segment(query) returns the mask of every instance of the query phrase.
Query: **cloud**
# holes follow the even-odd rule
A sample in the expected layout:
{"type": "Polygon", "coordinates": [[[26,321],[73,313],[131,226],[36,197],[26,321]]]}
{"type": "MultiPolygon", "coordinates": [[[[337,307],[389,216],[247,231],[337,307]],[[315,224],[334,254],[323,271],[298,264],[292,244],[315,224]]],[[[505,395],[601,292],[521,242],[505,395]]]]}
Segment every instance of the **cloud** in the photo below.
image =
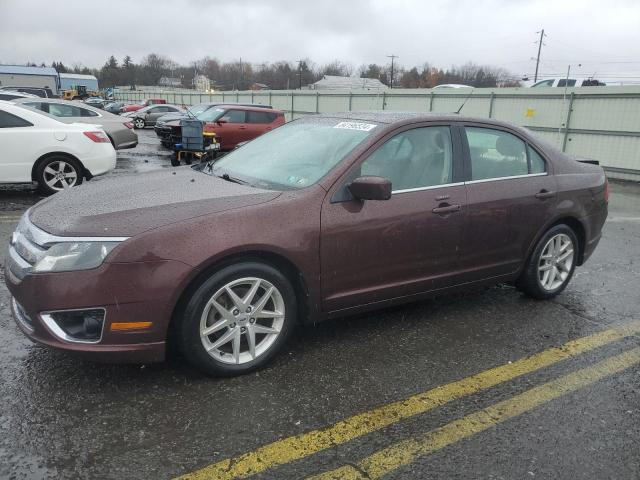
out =
{"type": "Polygon", "coordinates": [[[565,70],[567,64],[582,64],[584,72],[623,73],[640,77],[640,42],[637,37],[640,23],[640,3],[636,0],[601,1],[589,0],[429,0],[327,0],[319,1],[263,0],[237,0],[230,2],[195,0],[176,2],[153,0],[112,0],[108,2],[85,1],[72,7],[52,8],[49,1],[4,0],[0,22],[0,63],[12,63],[61,61],[66,64],[80,63],[92,67],[100,67],[112,53],[119,59],[130,54],[136,62],[150,52],[161,53],[184,65],[206,55],[228,61],[240,58],[253,63],[308,58],[319,64],[338,59],[356,66],[364,63],[386,63],[388,54],[400,55],[399,64],[407,66],[420,65],[426,62],[443,67],[470,61],[504,67],[517,74],[531,73],[536,52],[536,31],[544,27],[548,35],[543,48],[541,71],[551,73],[565,70]]]}

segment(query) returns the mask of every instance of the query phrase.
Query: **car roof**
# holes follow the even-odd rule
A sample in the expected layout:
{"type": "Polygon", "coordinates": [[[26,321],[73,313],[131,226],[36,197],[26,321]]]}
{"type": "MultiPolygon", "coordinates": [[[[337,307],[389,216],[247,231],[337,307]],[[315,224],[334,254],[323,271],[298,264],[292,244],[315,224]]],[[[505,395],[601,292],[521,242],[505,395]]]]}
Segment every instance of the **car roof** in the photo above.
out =
{"type": "Polygon", "coordinates": [[[487,118],[460,115],[456,113],[401,112],[385,111],[364,111],[362,112],[345,112],[327,113],[304,117],[302,118],[331,118],[355,121],[368,121],[383,124],[407,124],[425,122],[458,122],[481,123],[504,127],[512,129],[520,129],[520,127],[509,123],[487,118]]]}
{"type": "Polygon", "coordinates": [[[280,113],[284,112],[281,110],[256,106],[252,106],[236,104],[230,103],[232,104],[216,104],[215,107],[228,108],[232,108],[240,110],[248,111],[271,112],[280,113]]]}

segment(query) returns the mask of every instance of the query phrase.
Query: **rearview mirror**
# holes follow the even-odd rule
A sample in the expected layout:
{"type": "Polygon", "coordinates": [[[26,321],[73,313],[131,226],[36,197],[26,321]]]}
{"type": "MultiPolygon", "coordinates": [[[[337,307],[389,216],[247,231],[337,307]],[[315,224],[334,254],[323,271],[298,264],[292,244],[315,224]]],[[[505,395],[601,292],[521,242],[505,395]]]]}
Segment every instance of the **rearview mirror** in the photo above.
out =
{"type": "Polygon", "coordinates": [[[360,200],[387,200],[391,198],[392,184],[390,180],[386,178],[374,176],[363,176],[354,179],[348,187],[349,190],[354,197],[360,200]]]}

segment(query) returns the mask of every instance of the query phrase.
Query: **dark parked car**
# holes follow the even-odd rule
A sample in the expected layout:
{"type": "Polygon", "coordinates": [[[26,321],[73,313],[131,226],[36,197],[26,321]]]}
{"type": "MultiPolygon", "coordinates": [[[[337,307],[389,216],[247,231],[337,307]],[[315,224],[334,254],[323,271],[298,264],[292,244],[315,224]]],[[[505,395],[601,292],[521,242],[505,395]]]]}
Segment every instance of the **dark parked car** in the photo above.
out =
{"type": "Polygon", "coordinates": [[[136,111],[122,114],[122,116],[130,118],[133,123],[135,129],[141,129],[147,126],[155,126],[157,119],[169,113],[184,113],[184,109],[177,105],[166,105],[151,105],[143,108],[136,111]]]}
{"type": "MultiPolygon", "coordinates": [[[[215,133],[221,151],[229,151],[233,149],[240,143],[251,140],[285,123],[284,111],[234,104],[232,105],[217,105],[198,114],[196,118],[204,122],[204,132],[215,133]]],[[[167,148],[171,148],[182,139],[180,120],[174,120],[166,123],[156,131],[161,140],[161,144],[167,148]]]]}
{"type": "Polygon", "coordinates": [[[527,130],[504,123],[463,117],[386,112],[324,115],[298,119],[252,141],[214,163],[150,173],[144,177],[120,177],[58,193],[28,210],[13,235],[4,271],[17,323],[28,337],[45,345],[85,353],[96,359],[145,362],[163,359],[169,335],[193,364],[210,374],[235,375],[263,366],[280,349],[295,326],[487,284],[511,282],[534,299],[551,299],[564,290],[576,268],[588,259],[598,244],[607,214],[608,184],[601,166],[577,161],[533,137],[527,130]]]}

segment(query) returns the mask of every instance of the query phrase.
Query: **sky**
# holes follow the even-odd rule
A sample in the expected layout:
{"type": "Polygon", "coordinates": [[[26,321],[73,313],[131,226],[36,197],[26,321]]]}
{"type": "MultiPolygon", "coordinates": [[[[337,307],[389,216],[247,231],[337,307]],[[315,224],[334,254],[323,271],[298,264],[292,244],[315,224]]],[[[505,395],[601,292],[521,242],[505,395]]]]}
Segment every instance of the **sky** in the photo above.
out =
{"type": "Polygon", "coordinates": [[[110,54],[120,60],[127,54],[137,63],[148,53],[159,53],[185,65],[205,56],[229,62],[242,58],[243,62],[258,63],[307,58],[318,64],[339,60],[357,67],[369,63],[387,64],[391,54],[399,55],[398,64],[409,67],[426,63],[444,68],[469,62],[505,68],[515,76],[533,75],[539,30],[546,29],[540,67],[541,76],[564,76],[569,65],[576,76],[640,83],[640,0],[313,0],[225,0],[124,0],[65,2],[34,0],[0,0],[0,64],[17,64],[61,61],[67,65],[102,66],[110,54]]]}

